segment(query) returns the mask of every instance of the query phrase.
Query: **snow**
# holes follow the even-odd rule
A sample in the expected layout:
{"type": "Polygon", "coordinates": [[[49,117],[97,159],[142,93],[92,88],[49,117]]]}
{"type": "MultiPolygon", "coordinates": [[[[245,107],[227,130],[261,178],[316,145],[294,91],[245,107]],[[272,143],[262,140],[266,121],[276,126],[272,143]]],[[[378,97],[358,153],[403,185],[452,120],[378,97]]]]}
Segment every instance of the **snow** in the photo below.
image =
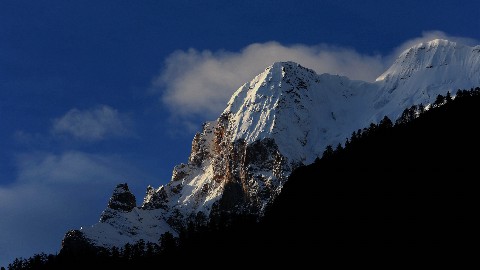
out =
{"type": "MultiPolygon", "coordinates": [[[[448,91],[455,95],[456,90],[480,86],[480,46],[471,47],[444,40],[439,39],[416,45],[402,53],[390,68],[372,83],[352,80],[338,75],[318,74],[293,62],[278,62],[267,68],[250,82],[244,84],[234,93],[222,115],[230,115],[228,129],[230,142],[244,140],[248,145],[266,138],[273,139],[281,155],[295,168],[294,164],[308,164],[313,162],[316,157],[321,156],[327,145],[335,146],[351,136],[352,132],[366,127],[372,122],[377,123],[386,115],[393,121],[399,117],[404,109],[413,105],[423,103],[426,107],[433,102],[438,94],[444,95],[448,91]]],[[[114,218],[82,230],[88,239],[100,246],[120,246],[128,242],[132,243],[140,239],[157,242],[161,234],[167,231],[176,234],[175,230],[166,222],[176,210],[185,217],[202,211],[207,217],[213,205],[223,194],[223,184],[215,182],[214,138],[215,128],[220,128],[221,122],[220,118],[216,121],[205,123],[202,131],[195,137],[189,162],[175,167],[171,182],[157,189],[156,192],[166,192],[168,209],[144,210],[139,207],[128,213],[114,212],[114,218]],[[200,165],[194,161],[201,156],[200,165]]],[[[259,168],[254,172],[266,181],[254,183],[254,188],[266,188],[261,185],[273,185],[279,191],[283,183],[276,178],[273,172],[259,168]]],[[[153,198],[150,194],[145,197],[146,203],[153,198]]]]}
{"type": "Polygon", "coordinates": [[[170,232],[175,236],[179,235],[166,222],[162,217],[165,215],[164,211],[159,209],[151,210],[146,210],[135,208],[130,212],[123,212],[110,209],[106,209],[105,211],[109,211],[115,216],[106,222],[100,222],[88,228],[80,228],[86,238],[90,240],[94,245],[109,248],[114,246],[121,247],[128,243],[133,244],[141,239],[147,242],[157,243],[164,232],[170,232]]]}
{"type": "Polygon", "coordinates": [[[432,41],[419,44],[405,51],[399,56],[395,62],[385,73],[378,77],[376,81],[379,85],[379,90],[375,101],[377,105],[375,114],[377,117],[382,114],[391,116],[392,119],[397,118],[403,109],[414,104],[428,104],[433,102],[438,94],[445,95],[448,90],[454,95],[458,89],[469,89],[480,85],[480,51],[475,47],[471,47],[444,40],[437,39],[432,41]]]}
{"type": "Polygon", "coordinates": [[[239,88],[229,102],[225,112],[233,112],[238,126],[234,140],[242,138],[249,142],[269,137],[274,138],[284,155],[290,159],[308,164],[323,153],[326,146],[342,143],[356,130],[368,126],[371,122],[378,123],[385,115],[395,121],[406,107],[421,103],[425,105],[433,102],[438,94],[444,95],[449,90],[453,95],[457,89],[471,88],[480,85],[480,46],[471,47],[440,39],[419,44],[403,52],[391,67],[373,83],[349,80],[348,78],[326,74],[319,75],[292,62],[281,62],[273,64],[251,82],[239,88]],[[309,88],[295,90],[293,95],[288,93],[289,89],[296,86],[288,76],[304,82],[309,88]],[[297,99],[300,104],[295,104],[297,99]]]}
{"type": "Polygon", "coordinates": [[[263,80],[255,80],[239,89],[229,103],[224,112],[231,112],[237,125],[235,131],[236,135],[232,140],[244,139],[249,143],[266,138],[273,138],[279,147],[281,153],[292,161],[308,164],[323,152],[326,145],[343,141],[349,136],[352,130],[351,126],[358,123],[359,118],[364,118],[364,108],[361,103],[369,93],[376,89],[375,85],[357,81],[352,81],[345,77],[327,74],[317,75],[312,71],[292,62],[281,62],[275,64],[258,77],[263,80]]]}

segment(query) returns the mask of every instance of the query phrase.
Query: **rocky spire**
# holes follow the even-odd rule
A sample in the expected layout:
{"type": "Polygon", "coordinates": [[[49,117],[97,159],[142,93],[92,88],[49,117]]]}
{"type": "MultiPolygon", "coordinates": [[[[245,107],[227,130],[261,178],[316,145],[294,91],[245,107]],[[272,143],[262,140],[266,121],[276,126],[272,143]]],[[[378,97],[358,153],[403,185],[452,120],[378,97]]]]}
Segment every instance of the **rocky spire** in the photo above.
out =
{"type": "Polygon", "coordinates": [[[117,212],[122,212],[127,213],[131,211],[136,207],[136,199],[134,195],[130,191],[126,182],[122,184],[118,184],[114,190],[113,194],[109,200],[107,207],[102,213],[100,218],[100,222],[104,222],[111,218],[115,216],[117,212]]]}
{"type": "Polygon", "coordinates": [[[118,184],[114,190],[113,194],[108,203],[108,208],[125,212],[130,212],[135,206],[136,208],[136,200],[135,196],[131,193],[126,182],[122,184],[118,184]]]}

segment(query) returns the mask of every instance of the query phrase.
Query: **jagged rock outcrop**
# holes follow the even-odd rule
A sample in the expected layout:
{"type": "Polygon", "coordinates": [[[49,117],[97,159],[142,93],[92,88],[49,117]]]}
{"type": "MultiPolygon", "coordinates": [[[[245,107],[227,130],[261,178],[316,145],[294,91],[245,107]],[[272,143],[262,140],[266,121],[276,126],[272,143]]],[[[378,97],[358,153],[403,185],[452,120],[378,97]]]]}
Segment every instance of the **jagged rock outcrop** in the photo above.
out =
{"type": "Polygon", "coordinates": [[[169,207],[167,205],[168,203],[168,197],[163,186],[162,186],[156,190],[153,187],[149,186],[147,188],[145,197],[142,205],[141,208],[147,210],[161,209],[165,210],[169,207]]]}
{"type": "Polygon", "coordinates": [[[113,246],[121,247],[127,243],[133,244],[142,239],[147,242],[157,243],[163,233],[169,231],[175,236],[179,235],[167,222],[164,217],[166,216],[165,203],[167,199],[162,192],[162,187],[156,190],[149,186],[146,192],[145,201],[142,207],[137,207],[135,197],[130,191],[127,184],[119,184],[115,188],[106,208],[102,213],[98,223],[90,227],[84,227],[79,230],[74,230],[70,231],[66,234],[62,243],[62,250],[80,250],[87,247],[92,248],[109,248],[113,246]]]}
{"type": "MultiPolygon", "coordinates": [[[[421,103],[425,105],[433,102],[438,94],[455,93],[456,89],[480,86],[480,46],[470,47],[443,40],[436,40],[419,44],[402,53],[392,66],[374,82],[353,81],[341,76],[326,74],[318,75],[313,71],[293,62],[281,62],[275,63],[236,91],[218,119],[204,124],[201,131],[194,136],[190,156],[187,163],[178,165],[174,168],[170,182],[156,189],[148,186],[142,206],[136,207],[134,198],[125,184],[118,185],[98,224],[81,230],[83,237],[95,245],[104,247],[119,246],[142,239],[147,242],[157,242],[161,234],[168,231],[175,234],[189,222],[204,223],[221,213],[242,212],[261,216],[266,207],[280,192],[292,171],[299,166],[311,163],[322,154],[326,146],[341,143],[355,131],[368,126],[372,122],[378,123],[385,115],[395,121],[406,107],[421,103]]],[[[67,234],[65,241],[73,240],[78,234],[67,234]]]]}
{"type": "Polygon", "coordinates": [[[103,211],[103,212],[99,221],[104,222],[111,218],[113,218],[117,212],[129,212],[136,207],[136,199],[134,195],[130,191],[126,182],[122,184],[118,184],[115,189],[108,203],[107,209],[103,211]]]}

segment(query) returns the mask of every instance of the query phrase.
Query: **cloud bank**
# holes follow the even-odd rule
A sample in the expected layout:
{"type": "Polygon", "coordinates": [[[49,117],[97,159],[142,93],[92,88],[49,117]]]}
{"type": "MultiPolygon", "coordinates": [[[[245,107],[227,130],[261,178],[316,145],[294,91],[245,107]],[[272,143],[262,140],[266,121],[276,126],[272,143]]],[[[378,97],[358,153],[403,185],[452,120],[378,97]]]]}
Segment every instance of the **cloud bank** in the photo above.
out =
{"type": "Polygon", "coordinates": [[[101,141],[107,137],[114,136],[118,137],[131,135],[130,129],[131,121],[126,115],[120,114],[117,110],[105,105],[103,105],[92,109],[84,110],[72,109],[63,116],[54,120],[53,127],[53,134],[67,134],[72,136],[77,139],[94,142],[95,141],[101,141]]]}
{"type": "Polygon", "coordinates": [[[158,77],[154,79],[153,88],[161,90],[161,101],[170,111],[173,118],[182,120],[182,124],[191,119],[202,119],[203,121],[216,118],[226,106],[229,99],[236,89],[253,78],[260,73],[268,66],[277,61],[294,61],[319,73],[326,73],[343,75],[355,80],[373,81],[386,70],[401,52],[414,44],[438,38],[450,39],[465,44],[475,44],[475,40],[459,37],[450,36],[440,31],[429,31],[424,33],[419,37],[406,41],[386,55],[370,55],[362,54],[352,49],[321,44],[312,46],[299,44],[287,46],[277,42],[257,43],[249,45],[237,52],[219,51],[213,52],[208,50],[200,51],[194,49],[173,52],[165,61],[164,68],[158,77]]]}

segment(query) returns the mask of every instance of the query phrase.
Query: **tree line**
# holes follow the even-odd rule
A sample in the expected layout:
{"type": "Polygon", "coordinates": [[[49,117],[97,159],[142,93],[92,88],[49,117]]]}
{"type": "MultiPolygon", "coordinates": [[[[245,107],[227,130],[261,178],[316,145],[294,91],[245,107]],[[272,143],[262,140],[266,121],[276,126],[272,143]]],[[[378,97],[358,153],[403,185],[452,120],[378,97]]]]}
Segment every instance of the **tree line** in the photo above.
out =
{"type": "MultiPolygon", "coordinates": [[[[404,110],[398,119],[396,119],[395,124],[386,116],[377,124],[372,123],[367,127],[353,132],[350,138],[346,138],[345,144],[338,143],[335,148],[331,145],[327,145],[323,153],[322,158],[326,159],[331,158],[336,154],[340,153],[345,149],[361,143],[369,138],[382,136],[387,132],[391,132],[390,129],[397,128],[404,126],[418,118],[428,111],[429,111],[439,108],[444,105],[450,104],[454,100],[451,95],[450,90],[444,95],[438,94],[434,102],[426,108],[422,103],[416,105],[412,105],[411,107],[404,109],[404,110]]],[[[465,98],[478,97],[480,96],[480,86],[469,90],[464,90],[458,89],[455,96],[455,100],[459,102],[463,101],[465,98]]],[[[317,163],[321,158],[316,158],[317,163]]]]}

